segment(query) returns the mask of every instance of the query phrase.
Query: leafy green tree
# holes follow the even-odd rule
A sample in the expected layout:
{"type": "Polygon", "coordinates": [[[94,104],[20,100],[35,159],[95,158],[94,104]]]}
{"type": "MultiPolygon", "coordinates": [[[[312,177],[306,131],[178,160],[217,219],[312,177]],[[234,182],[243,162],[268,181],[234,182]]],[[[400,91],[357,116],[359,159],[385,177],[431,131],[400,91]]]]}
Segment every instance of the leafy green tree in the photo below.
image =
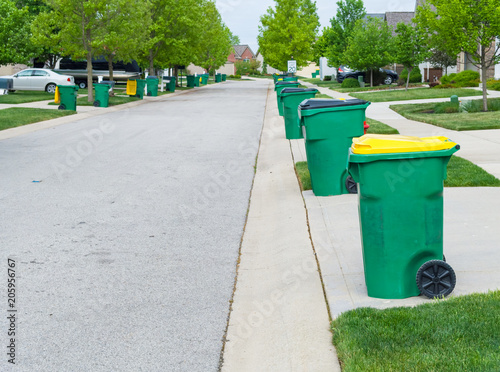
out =
{"type": "Polygon", "coordinates": [[[447,50],[451,53],[457,54],[462,51],[467,53],[470,61],[481,71],[483,90],[483,110],[487,112],[487,95],[486,80],[488,68],[500,62],[500,45],[495,45],[494,41],[500,34],[500,8],[498,0],[428,0],[425,5],[417,8],[417,20],[421,26],[427,29],[434,39],[440,39],[446,42],[447,50]]]}
{"type": "Polygon", "coordinates": [[[394,43],[391,31],[388,25],[382,19],[369,17],[366,19],[357,21],[351,35],[348,39],[348,46],[344,53],[345,63],[351,67],[360,70],[370,70],[371,76],[371,86],[373,86],[373,71],[377,70],[393,61],[394,57],[394,43]]]}
{"type": "Polygon", "coordinates": [[[149,73],[154,76],[156,68],[161,68],[172,67],[176,65],[187,65],[195,60],[196,56],[200,49],[200,44],[198,41],[203,31],[202,28],[203,0],[151,0],[148,10],[148,16],[150,20],[149,26],[147,29],[147,36],[143,42],[143,48],[139,56],[140,61],[148,66],[149,73]]]}
{"type": "Polygon", "coordinates": [[[61,56],[62,51],[60,33],[60,26],[55,18],[53,11],[49,9],[41,12],[34,18],[31,24],[31,41],[38,49],[37,56],[38,60],[47,62],[49,68],[54,69],[57,61],[61,56]]]}
{"type": "Polygon", "coordinates": [[[232,32],[230,33],[231,45],[240,45],[241,42],[239,36],[235,35],[232,32]]]}
{"type": "Polygon", "coordinates": [[[26,7],[18,9],[13,1],[7,0],[0,0],[0,65],[15,63],[27,63],[34,55],[33,45],[29,42],[30,34],[30,22],[31,18],[26,7]]]}
{"type": "Polygon", "coordinates": [[[262,15],[260,19],[258,41],[261,52],[267,63],[283,71],[287,70],[287,61],[292,58],[297,61],[297,68],[306,66],[313,57],[313,50],[312,46],[316,36],[319,25],[319,18],[317,14],[316,3],[310,0],[275,0],[275,9],[269,7],[266,14],[262,15]]]}
{"type": "Polygon", "coordinates": [[[149,19],[147,16],[147,3],[124,0],[115,0],[108,3],[102,16],[106,19],[106,23],[102,27],[98,29],[94,42],[94,51],[96,55],[102,56],[108,61],[109,77],[110,81],[113,81],[113,61],[121,60],[126,62],[131,61],[142,47],[141,44],[145,38],[149,19]]]}
{"type": "Polygon", "coordinates": [[[337,2],[337,10],[336,17],[333,17],[330,21],[330,27],[325,28],[323,32],[323,38],[325,39],[322,43],[326,44],[325,57],[327,57],[329,65],[337,67],[346,63],[344,56],[344,54],[348,46],[348,40],[355,28],[356,22],[364,18],[366,14],[366,11],[362,0],[341,0],[337,2]]]}
{"type": "Polygon", "coordinates": [[[324,28],[323,31],[322,35],[319,36],[314,44],[313,48],[314,58],[314,62],[319,65],[319,59],[322,57],[326,56],[328,50],[329,42],[327,35],[329,32],[329,28],[324,28]]]}
{"type": "Polygon", "coordinates": [[[208,71],[214,71],[226,63],[228,56],[231,52],[234,39],[234,36],[229,29],[223,22],[214,2],[212,1],[206,1],[203,8],[203,31],[198,41],[200,50],[195,62],[200,66],[204,68],[208,71]]]}
{"type": "Polygon", "coordinates": [[[410,75],[414,67],[425,61],[430,55],[428,43],[428,34],[417,25],[407,24],[402,22],[397,24],[396,30],[395,45],[395,62],[402,64],[407,69],[406,86],[405,90],[407,91],[410,79],[410,75]]]}

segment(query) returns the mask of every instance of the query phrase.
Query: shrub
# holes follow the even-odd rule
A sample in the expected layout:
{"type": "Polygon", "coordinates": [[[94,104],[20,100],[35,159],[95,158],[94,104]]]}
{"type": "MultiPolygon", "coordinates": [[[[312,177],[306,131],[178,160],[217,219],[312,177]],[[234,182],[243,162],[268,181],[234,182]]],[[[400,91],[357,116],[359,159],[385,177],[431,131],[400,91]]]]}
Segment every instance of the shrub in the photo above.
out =
{"type": "Polygon", "coordinates": [[[346,78],[348,79],[344,79],[341,85],[342,88],[353,88],[360,87],[360,85],[357,79],[351,78],[346,78]]]}
{"type": "Polygon", "coordinates": [[[500,92],[500,80],[489,79],[487,82],[487,88],[493,90],[499,90],[500,92]]]}
{"type": "MultiPolygon", "coordinates": [[[[414,67],[411,72],[409,82],[412,83],[418,83],[422,82],[422,76],[419,68],[418,67],[414,67]]],[[[405,67],[399,76],[401,77],[398,80],[398,85],[402,85],[406,84],[406,82],[408,75],[408,71],[405,67]]]]}
{"type": "Polygon", "coordinates": [[[430,82],[429,85],[430,88],[433,88],[439,85],[439,82],[430,82]]]}
{"type": "Polygon", "coordinates": [[[433,87],[435,89],[446,89],[453,88],[455,87],[451,84],[440,84],[433,87]]]}
{"type": "Polygon", "coordinates": [[[443,76],[441,79],[441,84],[451,84],[452,86],[457,88],[462,87],[478,87],[480,80],[480,74],[476,71],[466,70],[457,74],[455,73],[443,76]]]}
{"type": "Polygon", "coordinates": [[[331,81],[332,79],[332,77],[330,76],[324,76],[323,80],[326,81],[331,81]]]}

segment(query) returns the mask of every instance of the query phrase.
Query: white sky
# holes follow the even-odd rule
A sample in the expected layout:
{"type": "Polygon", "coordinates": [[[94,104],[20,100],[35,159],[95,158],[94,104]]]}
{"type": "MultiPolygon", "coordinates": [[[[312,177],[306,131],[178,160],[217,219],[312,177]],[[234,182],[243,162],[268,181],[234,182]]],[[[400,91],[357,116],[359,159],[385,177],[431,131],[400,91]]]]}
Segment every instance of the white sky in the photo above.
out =
{"type": "MultiPolygon", "coordinates": [[[[273,0],[216,0],[216,4],[223,20],[235,35],[239,36],[241,43],[249,45],[255,54],[258,49],[257,38],[260,21],[260,16],[264,14],[268,7],[276,5],[273,0]]],[[[415,0],[391,0],[387,1],[381,0],[365,0],[364,4],[368,13],[384,13],[387,11],[414,11],[415,7],[415,0]]],[[[321,25],[320,30],[329,24],[329,20],[336,15],[337,6],[336,4],[337,0],[316,0],[316,4],[321,25]]]]}

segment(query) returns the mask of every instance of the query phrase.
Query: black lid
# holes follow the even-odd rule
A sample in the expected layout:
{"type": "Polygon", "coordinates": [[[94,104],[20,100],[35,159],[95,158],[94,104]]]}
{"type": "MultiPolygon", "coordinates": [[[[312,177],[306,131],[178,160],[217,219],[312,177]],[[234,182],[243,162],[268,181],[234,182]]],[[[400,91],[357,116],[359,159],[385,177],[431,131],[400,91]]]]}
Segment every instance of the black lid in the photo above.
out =
{"type": "Polygon", "coordinates": [[[284,85],[295,84],[299,84],[298,82],[290,81],[280,81],[276,82],[276,85],[284,85]]]}
{"type": "Polygon", "coordinates": [[[311,92],[318,92],[318,90],[313,88],[284,88],[283,90],[282,88],[281,94],[286,93],[294,93],[311,92]]]}
{"type": "Polygon", "coordinates": [[[363,105],[369,102],[364,100],[358,99],[341,100],[333,99],[309,99],[305,100],[299,105],[301,110],[315,109],[335,107],[351,106],[358,105],[363,105]]]}

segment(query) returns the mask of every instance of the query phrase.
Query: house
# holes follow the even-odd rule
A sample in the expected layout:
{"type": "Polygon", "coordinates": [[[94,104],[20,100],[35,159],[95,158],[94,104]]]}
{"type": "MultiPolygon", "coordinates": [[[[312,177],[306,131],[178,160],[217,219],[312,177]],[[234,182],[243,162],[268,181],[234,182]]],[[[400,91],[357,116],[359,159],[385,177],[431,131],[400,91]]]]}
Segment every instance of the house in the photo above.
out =
{"type": "Polygon", "coordinates": [[[230,62],[234,63],[238,61],[249,61],[253,59],[256,59],[256,55],[253,52],[248,45],[233,45],[233,51],[228,57],[228,62],[230,62]]]}

